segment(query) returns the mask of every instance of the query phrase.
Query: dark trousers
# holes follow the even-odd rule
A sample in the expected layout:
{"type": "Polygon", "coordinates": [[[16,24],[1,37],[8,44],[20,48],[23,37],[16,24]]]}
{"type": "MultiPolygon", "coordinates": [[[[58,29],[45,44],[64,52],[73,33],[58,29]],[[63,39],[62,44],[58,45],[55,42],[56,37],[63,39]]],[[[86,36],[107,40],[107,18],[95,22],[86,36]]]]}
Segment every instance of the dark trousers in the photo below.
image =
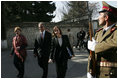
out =
{"type": "Polygon", "coordinates": [[[38,57],[38,62],[39,66],[43,69],[43,73],[42,78],[47,78],[48,72],[48,58],[42,57],[38,57]]]}
{"type": "Polygon", "coordinates": [[[19,57],[18,59],[18,57],[15,53],[14,58],[14,64],[16,68],[19,72],[18,76],[19,74],[21,78],[22,76],[23,78],[24,72],[24,61],[23,63],[19,57]]]}
{"type": "Polygon", "coordinates": [[[84,41],[83,40],[85,39],[81,39],[77,41],[76,49],[78,45],[80,50],[81,47],[82,49],[84,45],[84,41]]]}
{"type": "Polygon", "coordinates": [[[79,40],[77,40],[76,49],[79,44],[79,40]]]}
{"type": "Polygon", "coordinates": [[[64,61],[56,62],[56,66],[57,78],[64,78],[66,74],[67,68],[67,64],[68,60],[62,60],[64,61]]]}

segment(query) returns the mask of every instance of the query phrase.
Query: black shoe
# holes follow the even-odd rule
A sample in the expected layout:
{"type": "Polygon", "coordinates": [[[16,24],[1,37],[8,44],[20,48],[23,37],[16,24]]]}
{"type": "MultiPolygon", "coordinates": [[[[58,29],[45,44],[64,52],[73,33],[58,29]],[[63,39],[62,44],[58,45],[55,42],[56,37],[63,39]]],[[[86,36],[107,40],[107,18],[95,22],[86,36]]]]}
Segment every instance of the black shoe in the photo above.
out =
{"type": "Polygon", "coordinates": [[[18,79],[20,75],[18,73],[17,77],[18,79]]]}
{"type": "Polygon", "coordinates": [[[42,78],[47,78],[47,76],[42,76],[42,78]]]}
{"type": "Polygon", "coordinates": [[[23,75],[18,74],[17,77],[18,78],[23,78],[23,75]]]}
{"type": "Polygon", "coordinates": [[[23,78],[23,75],[20,75],[19,78],[23,78]]]}

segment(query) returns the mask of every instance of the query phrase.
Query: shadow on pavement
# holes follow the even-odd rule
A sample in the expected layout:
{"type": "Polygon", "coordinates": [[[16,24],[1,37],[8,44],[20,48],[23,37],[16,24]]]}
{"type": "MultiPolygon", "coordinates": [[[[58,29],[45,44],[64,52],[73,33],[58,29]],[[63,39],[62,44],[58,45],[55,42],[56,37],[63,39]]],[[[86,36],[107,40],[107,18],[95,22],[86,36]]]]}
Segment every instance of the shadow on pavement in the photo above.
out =
{"type": "MultiPolygon", "coordinates": [[[[77,55],[72,59],[68,61],[68,68],[66,76],[66,78],[86,78],[87,66],[87,64],[88,54],[84,52],[83,54],[83,52],[79,53],[78,52],[74,54],[77,55]]],[[[13,57],[11,57],[9,56],[10,52],[9,50],[3,50],[5,51],[1,51],[1,78],[16,78],[16,76],[18,73],[16,69],[13,64],[13,57]]],[[[25,71],[24,78],[41,78],[42,73],[42,69],[38,66],[37,60],[38,59],[33,56],[33,52],[32,50],[28,50],[27,53],[27,58],[25,64],[25,71]]],[[[55,65],[54,63],[50,63],[49,66],[48,73],[49,71],[48,76],[48,78],[56,78],[56,70],[55,65]]]]}

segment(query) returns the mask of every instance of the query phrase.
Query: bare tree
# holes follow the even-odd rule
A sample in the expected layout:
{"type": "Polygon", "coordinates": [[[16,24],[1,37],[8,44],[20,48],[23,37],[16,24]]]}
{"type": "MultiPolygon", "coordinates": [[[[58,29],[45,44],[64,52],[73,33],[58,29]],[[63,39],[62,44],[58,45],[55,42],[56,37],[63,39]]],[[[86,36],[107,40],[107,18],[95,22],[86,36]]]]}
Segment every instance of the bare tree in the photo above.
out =
{"type": "Polygon", "coordinates": [[[99,6],[98,2],[91,2],[93,3],[89,2],[89,6],[88,4],[89,8],[89,10],[92,18],[97,18],[98,16],[98,12],[99,14],[98,10],[100,9],[100,4],[99,6]]]}
{"type": "Polygon", "coordinates": [[[87,7],[88,2],[86,1],[70,1],[69,3],[68,1],[68,6],[69,6],[68,10],[69,10],[67,14],[67,12],[63,12],[63,16],[62,20],[71,20],[73,22],[78,21],[78,22],[82,20],[89,19],[87,18],[89,12],[94,19],[95,16],[96,18],[96,14],[98,11],[99,7],[98,6],[98,2],[94,3],[90,3],[89,1],[89,11],[88,13],[88,5],[87,7]]]}

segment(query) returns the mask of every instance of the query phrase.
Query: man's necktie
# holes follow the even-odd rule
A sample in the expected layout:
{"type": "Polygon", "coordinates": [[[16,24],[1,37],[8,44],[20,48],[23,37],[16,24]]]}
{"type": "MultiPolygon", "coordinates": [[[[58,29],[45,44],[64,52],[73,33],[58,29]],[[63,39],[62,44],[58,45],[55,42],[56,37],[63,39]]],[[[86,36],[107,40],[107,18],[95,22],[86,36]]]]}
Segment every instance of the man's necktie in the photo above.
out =
{"type": "Polygon", "coordinates": [[[106,33],[106,30],[104,30],[102,36],[106,33]]]}
{"type": "Polygon", "coordinates": [[[43,31],[41,34],[41,38],[43,41],[43,31]]]}

